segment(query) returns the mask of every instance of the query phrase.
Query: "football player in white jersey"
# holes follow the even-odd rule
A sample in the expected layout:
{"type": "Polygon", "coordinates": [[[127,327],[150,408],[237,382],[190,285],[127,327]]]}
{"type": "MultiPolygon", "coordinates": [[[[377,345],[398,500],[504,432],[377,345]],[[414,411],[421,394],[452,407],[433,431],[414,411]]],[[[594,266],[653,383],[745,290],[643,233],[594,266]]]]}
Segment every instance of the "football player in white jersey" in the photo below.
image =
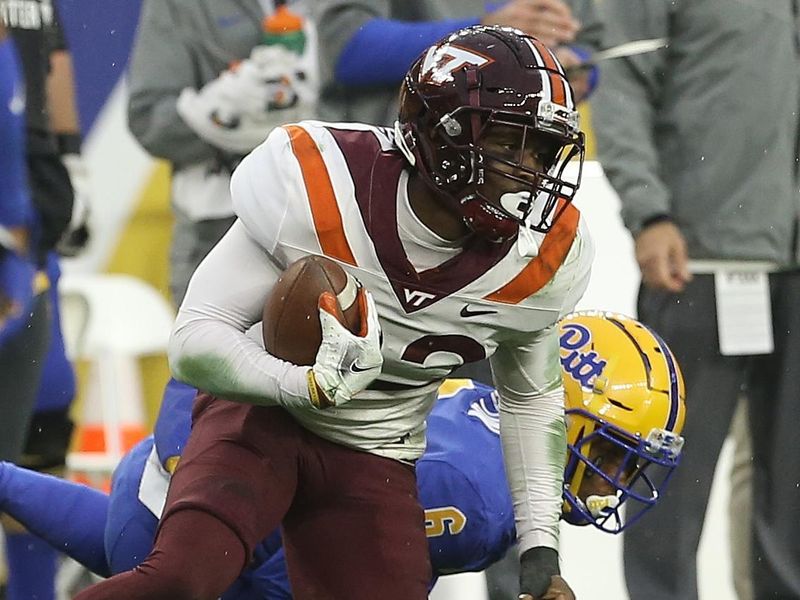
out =
{"type": "Polygon", "coordinates": [[[393,130],[364,125],[306,122],[277,129],[243,161],[233,176],[232,194],[238,220],[195,272],[170,341],[170,365],[177,378],[208,392],[195,403],[192,433],[172,482],[153,552],[138,569],[118,575],[79,594],[78,600],[109,598],[216,598],[248,564],[255,544],[282,523],[289,574],[297,598],[425,599],[430,573],[422,513],[416,494],[413,465],[425,448],[424,424],[440,382],[459,365],[489,357],[500,401],[500,426],[521,551],[522,597],[574,598],[558,571],[558,532],[566,441],[556,322],[573,308],[586,286],[593,254],[590,240],[572,199],[579,186],[584,149],[572,92],[558,61],[542,43],[513,29],[481,26],[460,30],[431,47],[412,66],[401,89],[399,120],[393,130]],[[245,333],[261,317],[264,301],[284,268],[307,255],[327,255],[360,281],[362,336],[349,333],[320,302],[323,340],[314,366],[297,366],[269,354],[245,333]]]}

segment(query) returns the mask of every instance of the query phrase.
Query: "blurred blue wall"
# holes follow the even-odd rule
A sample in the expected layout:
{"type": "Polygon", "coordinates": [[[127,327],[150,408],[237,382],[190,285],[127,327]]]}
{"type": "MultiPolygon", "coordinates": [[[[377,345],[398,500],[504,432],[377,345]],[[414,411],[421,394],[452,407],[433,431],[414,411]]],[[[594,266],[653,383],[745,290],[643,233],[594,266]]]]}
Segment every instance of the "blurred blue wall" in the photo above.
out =
{"type": "Polygon", "coordinates": [[[78,90],[78,107],[82,126],[85,133],[91,128],[114,86],[125,71],[133,40],[142,0],[58,0],[59,12],[73,56],[78,90]]]}

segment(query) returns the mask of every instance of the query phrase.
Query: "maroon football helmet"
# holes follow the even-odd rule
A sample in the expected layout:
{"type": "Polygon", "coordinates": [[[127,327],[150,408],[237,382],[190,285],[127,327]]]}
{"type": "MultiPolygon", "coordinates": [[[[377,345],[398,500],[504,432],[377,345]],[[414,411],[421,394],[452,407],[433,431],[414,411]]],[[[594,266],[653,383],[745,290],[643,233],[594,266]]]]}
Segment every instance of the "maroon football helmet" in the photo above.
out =
{"type": "Polygon", "coordinates": [[[406,157],[449,208],[457,213],[474,232],[495,242],[509,239],[517,234],[521,225],[546,233],[573,198],[579,186],[584,158],[584,135],[579,129],[573,94],[562,67],[548,48],[536,39],[512,28],[476,26],[456,31],[423,53],[409,70],[401,87],[399,119],[396,125],[398,145],[406,157]],[[493,201],[485,194],[494,192],[484,185],[487,173],[510,179],[517,187],[493,201]],[[508,132],[513,127],[514,144],[509,152],[498,152],[487,146],[487,137],[499,128],[508,132]],[[534,143],[542,168],[532,168],[525,157],[534,143]],[[565,176],[566,165],[577,157],[577,170],[569,181],[565,176]]]}

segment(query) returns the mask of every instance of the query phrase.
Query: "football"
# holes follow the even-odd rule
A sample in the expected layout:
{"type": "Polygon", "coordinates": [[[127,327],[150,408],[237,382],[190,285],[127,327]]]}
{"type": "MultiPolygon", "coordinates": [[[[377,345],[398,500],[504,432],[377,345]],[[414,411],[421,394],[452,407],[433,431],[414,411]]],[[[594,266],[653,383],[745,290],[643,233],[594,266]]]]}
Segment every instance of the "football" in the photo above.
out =
{"type": "Polygon", "coordinates": [[[318,299],[323,292],[328,291],[337,297],[338,318],[350,331],[357,333],[360,327],[360,318],[356,293],[357,289],[355,279],[347,274],[342,267],[332,260],[321,256],[310,255],[293,263],[283,272],[270,293],[263,310],[263,336],[266,350],[277,357],[297,365],[313,365],[322,337],[318,308],[318,299]]]}

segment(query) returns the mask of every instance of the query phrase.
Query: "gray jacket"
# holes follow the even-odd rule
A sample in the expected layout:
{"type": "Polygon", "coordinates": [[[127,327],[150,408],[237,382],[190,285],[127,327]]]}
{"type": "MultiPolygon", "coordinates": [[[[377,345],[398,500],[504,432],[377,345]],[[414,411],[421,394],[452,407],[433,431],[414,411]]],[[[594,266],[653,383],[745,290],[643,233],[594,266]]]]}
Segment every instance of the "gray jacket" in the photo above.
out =
{"type": "Polygon", "coordinates": [[[252,48],[261,42],[262,36],[261,23],[264,13],[259,0],[144,0],[129,72],[130,96],[128,111],[129,127],[136,138],[150,154],[171,161],[177,169],[195,163],[220,157],[221,152],[200,139],[178,116],[176,103],[181,90],[187,87],[199,88],[216,77],[234,61],[248,57],[252,48]]]}
{"type": "Polygon", "coordinates": [[[609,180],[622,199],[624,222],[633,233],[638,232],[643,222],[656,215],[667,214],[675,220],[686,237],[692,259],[767,260],[789,265],[795,258],[793,245],[800,199],[797,162],[800,61],[798,42],[797,0],[605,0],[600,4],[607,27],[607,45],[648,38],[668,38],[669,47],[651,53],[602,63],[600,85],[593,101],[593,123],[598,142],[598,153],[609,180]]]}
{"type": "MultiPolygon", "coordinates": [[[[386,125],[393,123],[396,117],[397,107],[396,101],[400,84],[399,80],[395,85],[353,88],[337,83],[334,77],[334,69],[344,48],[360,27],[371,18],[381,18],[412,22],[430,21],[451,18],[466,18],[474,16],[477,22],[484,13],[484,5],[489,3],[482,0],[314,0],[313,9],[319,37],[321,84],[319,108],[320,118],[333,121],[357,121],[386,125]]],[[[585,27],[578,42],[592,46],[599,42],[600,24],[593,7],[593,0],[568,0],[574,13],[585,27]]]]}

